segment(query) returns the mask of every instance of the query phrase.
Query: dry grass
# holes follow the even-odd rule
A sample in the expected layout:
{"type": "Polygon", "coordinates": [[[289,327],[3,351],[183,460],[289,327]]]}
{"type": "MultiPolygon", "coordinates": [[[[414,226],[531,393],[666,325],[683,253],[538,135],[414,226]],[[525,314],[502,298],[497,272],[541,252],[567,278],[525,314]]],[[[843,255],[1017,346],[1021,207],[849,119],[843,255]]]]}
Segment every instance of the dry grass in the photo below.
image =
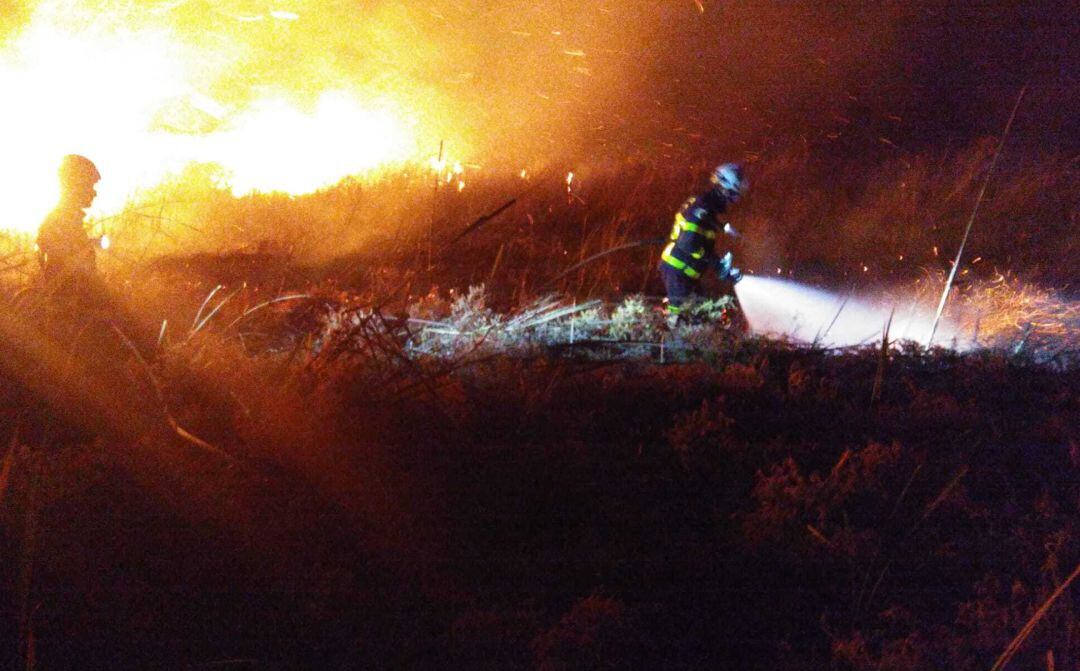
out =
{"type": "MultiPolygon", "coordinates": [[[[202,659],[249,658],[244,641],[289,667],[325,654],[344,667],[361,658],[390,667],[506,658],[508,667],[624,654],[646,666],[708,664],[718,668],[750,657],[774,668],[987,668],[1017,630],[1016,663],[1030,663],[1052,644],[1060,666],[1080,658],[1060,596],[1066,586],[1053,568],[1076,560],[1074,407],[1075,369],[1024,356],[1044,337],[1048,347],[1075,348],[1077,308],[1052,283],[965,268],[955,305],[979,314],[979,355],[883,346],[831,351],[732,335],[724,300],[701,305],[703,321],[670,338],[656,309],[655,256],[642,250],[606,257],[546,287],[556,273],[606,248],[666,233],[672,209],[695,187],[703,165],[672,171],[637,165],[578,170],[580,189],[568,198],[558,166],[524,186],[511,177],[479,177],[433,204],[429,181],[402,174],[304,197],[262,196],[240,199],[185,184],[162,188],[157,207],[124,213],[105,270],[146,322],[171,324],[158,360],[135,366],[132,351],[84,338],[84,351],[59,347],[69,328],[34,339],[50,312],[26,297],[0,317],[0,438],[15,446],[14,427],[57,429],[56,449],[40,456],[53,481],[35,505],[12,448],[0,463],[0,534],[13,539],[40,522],[34,574],[42,581],[40,665],[67,655],[97,661],[90,639],[143,665],[198,652],[202,659]],[[446,240],[515,195],[516,205],[478,227],[427,268],[426,216],[437,205],[439,242],[446,240]],[[166,417],[230,456],[224,459],[175,439],[166,417]],[[109,353],[90,377],[69,363],[83,351],[109,353]],[[89,379],[92,388],[58,388],[57,379],[89,379]],[[280,261],[274,272],[250,276],[267,259],[280,261]]],[[[874,253],[873,282],[897,287],[943,271],[931,248],[954,240],[986,156],[979,149],[836,174],[795,155],[757,164],[755,197],[740,212],[748,242],[742,258],[840,278],[853,259],[874,253]]],[[[977,247],[983,263],[1053,274],[1028,262],[1048,247],[1042,232],[1017,244],[1016,221],[1046,221],[1062,238],[1060,270],[1073,260],[1074,173],[1051,161],[990,194],[977,247]]],[[[19,555],[0,562],[0,577],[17,575],[19,555]]],[[[8,272],[5,296],[26,281],[8,272]]]]}
{"type": "MultiPolygon", "coordinates": [[[[195,262],[193,254],[245,253],[267,266],[278,259],[296,272],[285,280],[295,289],[301,277],[330,277],[353,288],[410,282],[413,296],[425,295],[433,286],[460,288],[483,283],[503,307],[552,290],[584,298],[660,291],[653,269],[659,249],[631,249],[600,260],[548,287],[548,281],[576,262],[609,248],[666,235],[674,208],[704,185],[705,165],[666,166],[630,163],[576,167],[574,193],[567,195],[564,168],[554,164],[524,180],[516,175],[481,170],[467,176],[468,188],[433,193],[426,172],[413,167],[363,183],[352,181],[300,198],[271,193],[236,199],[195,170],[133,202],[127,211],[102,223],[115,242],[103,262],[110,273],[127,278],[156,258],[159,267],[169,257],[195,262]],[[427,269],[428,223],[435,211],[435,268],[427,269]],[[514,204],[490,220],[482,219],[513,199],[514,204]],[[483,222],[457,244],[451,243],[477,221],[483,222]]],[[[873,166],[792,151],[775,154],[750,166],[754,190],[731,216],[746,238],[734,250],[742,268],[772,272],[777,266],[800,277],[843,285],[904,284],[926,270],[935,274],[947,270],[988,163],[991,143],[960,150],[912,156],[873,166]]],[[[1080,179],[1074,162],[1054,156],[1009,156],[1013,169],[992,181],[959,277],[994,278],[1000,270],[1049,287],[1075,281],[1068,269],[1080,266],[1076,203],[1080,201],[1080,179]]],[[[214,273],[213,258],[208,258],[207,273],[214,273]]]]}

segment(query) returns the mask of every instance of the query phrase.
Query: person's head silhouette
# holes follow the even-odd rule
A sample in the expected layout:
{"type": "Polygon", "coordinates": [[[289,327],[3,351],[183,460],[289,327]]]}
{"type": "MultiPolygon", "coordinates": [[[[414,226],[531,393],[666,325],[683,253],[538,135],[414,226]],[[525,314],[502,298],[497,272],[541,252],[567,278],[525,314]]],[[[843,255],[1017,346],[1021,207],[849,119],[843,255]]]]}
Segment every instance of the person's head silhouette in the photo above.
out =
{"type": "Polygon", "coordinates": [[[60,206],[75,209],[85,209],[91,206],[97,194],[95,187],[102,177],[93,162],[84,156],[74,154],[63,157],[58,172],[61,190],[60,206]]]}

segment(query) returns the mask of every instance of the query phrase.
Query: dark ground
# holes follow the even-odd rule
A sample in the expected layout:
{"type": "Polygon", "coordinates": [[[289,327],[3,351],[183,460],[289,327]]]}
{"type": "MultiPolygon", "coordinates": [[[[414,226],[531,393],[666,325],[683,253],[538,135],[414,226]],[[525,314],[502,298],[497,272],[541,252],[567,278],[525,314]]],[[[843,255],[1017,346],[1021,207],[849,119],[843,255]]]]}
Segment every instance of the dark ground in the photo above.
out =
{"type": "MultiPolygon", "coordinates": [[[[104,341],[96,347],[118,359],[70,379],[92,380],[93,399],[76,406],[78,384],[51,393],[33,382],[8,338],[1,407],[7,455],[2,478],[2,581],[5,607],[4,656],[14,666],[31,645],[37,668],[461,668],[987,668],[1077,563],[1078,373],[1002,354],[894,353],[884,365],[874,348],[835,355],[750,339],[692,364],[585,361],[550,355],[489,359],[444,374],[402,372],[428,381],[418,388],[374,383],[387,371],[364,353],[250,357],[213,333],[199,333],[193,343],[175,346],[153,368],[175,420],[230,456],[201,449],[169,432],[139,365],[104,341]]],[[[1043,663],[1049,653],[1063,669],[1080,659],[1075,628],[1078,591],[1059,598],[1020,649],[1014,668],[1043,663]]]]}

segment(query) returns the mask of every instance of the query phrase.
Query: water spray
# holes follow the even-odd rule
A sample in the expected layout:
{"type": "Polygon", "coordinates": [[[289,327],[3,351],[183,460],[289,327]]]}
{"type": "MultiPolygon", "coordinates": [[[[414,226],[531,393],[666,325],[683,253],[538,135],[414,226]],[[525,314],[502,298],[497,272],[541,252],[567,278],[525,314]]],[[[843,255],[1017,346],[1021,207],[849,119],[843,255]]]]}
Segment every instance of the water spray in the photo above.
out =
{"type": "MultiPolygon", "coordinates": [[[[896,301],[848,294],[842,295],[789,280],[747,275],[734,287],[744,314],[752,330],[758,334],[784,337],[794,341],[829,347],[855,346],[869,343],[878,339],[895,309],[896,301]]],[[[904,317],[897,316],[893,324],[894,329],[898,327],[912,340],[927,339],[934,328],[933,315],[912,308],[904,317]]],[[[955,340],[956,334],[950,324],[944,330],[955,340]]]]}

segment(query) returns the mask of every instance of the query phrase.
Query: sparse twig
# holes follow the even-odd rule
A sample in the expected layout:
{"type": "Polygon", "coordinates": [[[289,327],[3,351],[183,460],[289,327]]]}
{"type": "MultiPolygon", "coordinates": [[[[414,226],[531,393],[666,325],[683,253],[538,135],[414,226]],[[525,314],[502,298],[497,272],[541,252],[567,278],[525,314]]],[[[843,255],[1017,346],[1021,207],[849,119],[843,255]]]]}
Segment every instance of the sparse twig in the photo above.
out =
{"type": "MultiPolygon", "coordinates": [[[[946,484],[934,499],[926,505],[921,516],[902,537],[898,544],[904,543],[914,535],[921,525],[938,506],[946,500],[968,471],[967,465],[961,467],[954,477],[946,484]]],[[[855,611],[857,612],[868,607],[872,603],[878,589],[895,558],[891,556],[884,564],[868,595],[863,599],[873,563],[877,558],[876,554],[864,575],[863,586],[860,590],[855,603],[855,611]]],[[[911,482],[922,467],[917,467],[901,493],[900,497],[894,507],[894,512],[899,505],[900,501],[906,493],[911,482]]]]}
{"type": "Polygon", "coordinates": [[[961,480],[968,472],[969,468],[965,465],[960,468],[957,473],[946,485],[932,502],[926,506],[922,515],[913,527],[909,535],[918,529],[918,528],[940,504],[944,502],[961,480]]]}
{"type": "Polygon", "coordinates": [[[463,238],[476,230],[484,224],[493,219],[517,203],[520,196],[509,200],[493,211],[478,218],[471,223],[440,250],[440,254],[444,252],[463,238]]]}
{"type": "Polygon", "coordinates": [[[1033,615],[995,662],[990,671],[1002,671],[1019,649],[1043,617],[1049,610],[1057,599],[1063,594],[1070,585],[1080,574],[1080,562],[1071,575],[1060,585],[1033,615]]]}

